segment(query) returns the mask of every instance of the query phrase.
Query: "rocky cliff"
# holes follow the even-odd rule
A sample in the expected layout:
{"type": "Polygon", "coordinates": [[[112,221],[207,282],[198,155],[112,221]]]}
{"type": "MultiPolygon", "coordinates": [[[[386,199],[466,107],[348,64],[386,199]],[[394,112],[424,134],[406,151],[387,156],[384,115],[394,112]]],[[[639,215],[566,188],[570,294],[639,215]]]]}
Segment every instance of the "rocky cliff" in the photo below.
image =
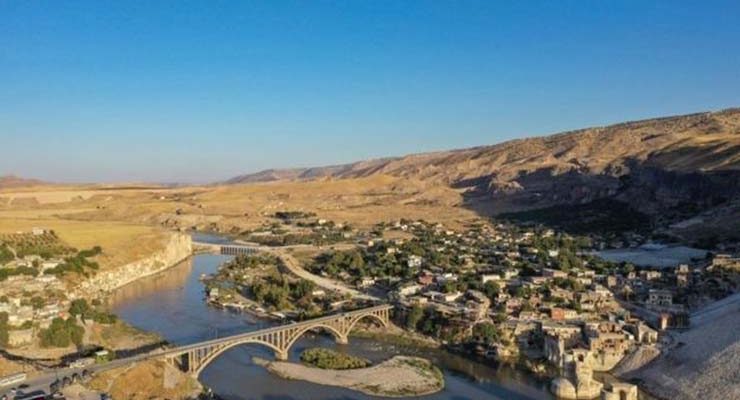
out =
{"type": "Polygon", "coordinates": [[[192,241],[190,235],[179,233],[170,233],[166,239],[162,249],[149,256],[142,259],[125,265],[100,272],[85,281],[74,290],[79,297],[89,297],[110,292],[136,280],[155,274],[175,265],[190,256],[192,252],[192,241]]]}

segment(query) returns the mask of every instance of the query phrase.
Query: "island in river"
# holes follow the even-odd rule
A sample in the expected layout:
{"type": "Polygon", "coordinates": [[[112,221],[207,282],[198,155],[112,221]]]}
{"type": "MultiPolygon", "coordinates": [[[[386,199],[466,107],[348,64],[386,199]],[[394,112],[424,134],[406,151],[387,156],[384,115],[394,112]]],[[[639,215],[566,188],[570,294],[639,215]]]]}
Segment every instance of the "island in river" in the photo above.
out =
{"type": "Polygon", "coordinates": [[[257,357],[253,357],[253,362],[258,365],[264,366],[267,370],[285,379],[302,380],[323,385],[343,387],[374,396],[401,397],[421,396],[437,392],[444,388],[444,378],[442,372],[429,361],[423,358],[406,356],[395,356],[372,367],[339,370],[316,368],[297,363],[278,361],[270,361],[257,357]]]}

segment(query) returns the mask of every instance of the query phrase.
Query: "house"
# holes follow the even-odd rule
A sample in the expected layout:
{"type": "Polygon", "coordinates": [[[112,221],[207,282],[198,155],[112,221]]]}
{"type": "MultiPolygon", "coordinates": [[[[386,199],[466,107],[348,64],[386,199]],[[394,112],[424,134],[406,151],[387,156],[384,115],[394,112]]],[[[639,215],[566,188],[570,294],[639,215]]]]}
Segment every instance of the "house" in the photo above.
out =
{"type": "Polygon", "coordinates": [[[548,282],[551,278],[543,276],[532,276],[528,277],[529,282],[535,286],[540,286],[548,282]]]}
{"type": "Polygon", "coordinates": [[[428,304],[428,298],[423,296],[417,296],[419,295],[415,296],[412,296],[407,298],[407,300],[408,304],[413,305],[424,305],[428,304]]]}
{"type": "Polygon", "coordinates": [[[434,278],[433,274],[425,273],[420,275],[417,279],[418,283],[425,286],[432,284],[434,282],[434,278]]]}
{"type": "Polygon", "coordinates": [[[418,284],[409,284],[400,288],[399,289],[399,294],[402,296],[408,296],[416,294],[420,292],[422,288],[422,286],[418,284]]]}
{"type": "Polygon", "coordinates": [[[41,263],[40,268],[41,266],[41,271],[44,272],[48,270],[57,267],[60,263],[61,265],[61,261],[57,260],[49,260],[41,263]]]}
{"type": "Polygon", "coordinates": [[[550,318],[556,321],[570,320],[578,318],[578,314],[575,310],[558,307],[554,307],[550,309],[550,318]]]}
{"type": "Polygon", "coordinates": [[[432,297],[434,301],[445,302],[453,302],[460,298],[462,296],[462,292],[457,291],[456,292],[446,293],[435,292],[432,297]]]}
{"type": "Polygon", "coordinates": [[[658,332],[647,325],[641,321],[637,321],[636,323],[631,325],[627,327],[633,335],[636,341],[640,343],[647,344],[652,344],[657,343],[658,337],[658,332]]]}
{"type": "Polygon", "coordinates": [[[729,254],[717,254],[713,258],[709,269],[721,268],[730,269],[740,269],[740,257],[734,257],[729,254]]]}
{"type": "Polygon", "coordinates": [[[358,286],[361,288],[367,288],[372,286],[376,283],[376,279],[372,277],[364,277],[359,281],[358,286]]]}
{"type": "Polygon", "coordinates": [[[410,255],[408,258],[407,262],[407,266],[410,268],[416,268],[421,267],[422,263],[423,260],[421,256],[415,255],[410,255]]]}
{"type": "Polygon", "coordinates": [[[503,271],[503,278],[508,280],[517,277],[519,274],[519,270],[511,268],[508,268],[503,271]]]}
{"type": "Polygon", "coordinates": [[[489,282],[493,282],[500,281],[501,279],[500,275],[496,274],[483,274],[485,275],[481,275],[481,283],[485,284],[485,283],[489,282]]]}
{"type": "Polygon", "coordinates": [[[648,295],[646,302],[646,304],[653,306],[663,307],[672,306],[673,295],[670,291],[666,290],[654,289],[650,289],[648,295]]]}
{"type": "Polygon", "coordinates": [[[558,270],[547,268],[543,268],[542,272],[542,276],[553,278],[567,278],[568,274],[566,272],[558,270]]]}
{"type": "Polygon", "coordinates": [[[442,284],[446,283],[447,282],[455,282],[458,280],[458,276],[456,274],[447,272],[449,273],[444,273],[436,276],[436,282],[442,284]]]}
{"type": "Polygon", "coordinates": [[[639,272],[642,279],[649,281],[660,279],[662,275],[660,271],[652,270],[643,270],[639,272]]]}

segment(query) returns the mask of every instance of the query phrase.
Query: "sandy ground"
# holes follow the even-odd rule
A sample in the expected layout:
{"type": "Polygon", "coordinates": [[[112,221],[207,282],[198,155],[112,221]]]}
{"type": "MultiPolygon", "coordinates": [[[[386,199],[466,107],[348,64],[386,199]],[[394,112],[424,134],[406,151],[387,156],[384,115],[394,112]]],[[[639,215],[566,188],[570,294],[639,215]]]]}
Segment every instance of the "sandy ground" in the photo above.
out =
{"type": "Polygon", "coordinates": [[[88,386],[92,389],[108,393],[115,399],[143,400],[155,398],[174,399],[183,399],[195,397],[201,390],[200,385],[195,379],[158,360],[142,362],[98,374],[88,386]]]}
{"type": "Polygon", "coordinates": [[[273,362],[255,358],[255,363],[262,365],[272,372],[284,378],[302,380],[324,385],[344,387],[372,395],[394,397],[403,397],[418,396],[437,392],[445,386],[441,373],[435,373],[430,370],[412,365],[414,363],[429,365],[429,361],[414,357],[397,356],[373,367],[349,370],[328,370],[310,367],[301,364],[277,361],[273,362]]]}
{"type": "Polygon", "coordinates": [[[88,221],[70,220],[53,217],[44,214],[22,218],[15,216],[0,217],[0,233],[30,232],[33,227],[37,227],[54,230],[63,242],[78,249],[89,249],[96,245],[102,247],[103,253],[97,260],[103,269],[122,265],[145,257],[161,249],[166,241],[166,236],[160,228],[121,222],[103,221],[88,221]]]}
{"type": "Polygon", "coordinates": [[[676,400],[700,399],[705,400],[717,400],[740,399],[740,293],[716,303],[712,304],[695,313],[690,330],[679,333],[673,333],[673,347],[644,368],[626,375],[643,380],[647,390],[661,397],[676,400]]]}

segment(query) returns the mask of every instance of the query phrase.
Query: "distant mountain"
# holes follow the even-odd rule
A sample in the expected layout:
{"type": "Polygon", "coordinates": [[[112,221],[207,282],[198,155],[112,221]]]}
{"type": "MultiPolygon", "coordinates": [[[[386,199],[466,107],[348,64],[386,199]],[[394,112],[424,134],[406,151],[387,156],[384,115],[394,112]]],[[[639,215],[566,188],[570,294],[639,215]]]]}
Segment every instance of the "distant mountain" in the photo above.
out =
{"type": "Polygon", "coordinates": [[[463,197],[465,206],[487,214],[543,208],[563,204],[584,204],[603,198],[624,202],[634,209],[649,215],[667,215],[676,220],[725,204],[740,204],[740,108],[622,123],[604,127],[595,127],[547,136],[508,141],[495,145],[358,162],[344,165],[314,168],[265,171],[233,178],[226,182],[231,184],[288,180],[294,181],[321,178],[339,179],[365,177],[380,174],[412,179],[429,186],[442,185],[459,190],[463,197]]]}
{"type": "Polygon", "coordinates": [[[6,175],[4,176],[0,176],[0,189],[9,188],[23,187],[39,185],[45,183],[39,180],[22,178],[14,175],[6,175]]]}

